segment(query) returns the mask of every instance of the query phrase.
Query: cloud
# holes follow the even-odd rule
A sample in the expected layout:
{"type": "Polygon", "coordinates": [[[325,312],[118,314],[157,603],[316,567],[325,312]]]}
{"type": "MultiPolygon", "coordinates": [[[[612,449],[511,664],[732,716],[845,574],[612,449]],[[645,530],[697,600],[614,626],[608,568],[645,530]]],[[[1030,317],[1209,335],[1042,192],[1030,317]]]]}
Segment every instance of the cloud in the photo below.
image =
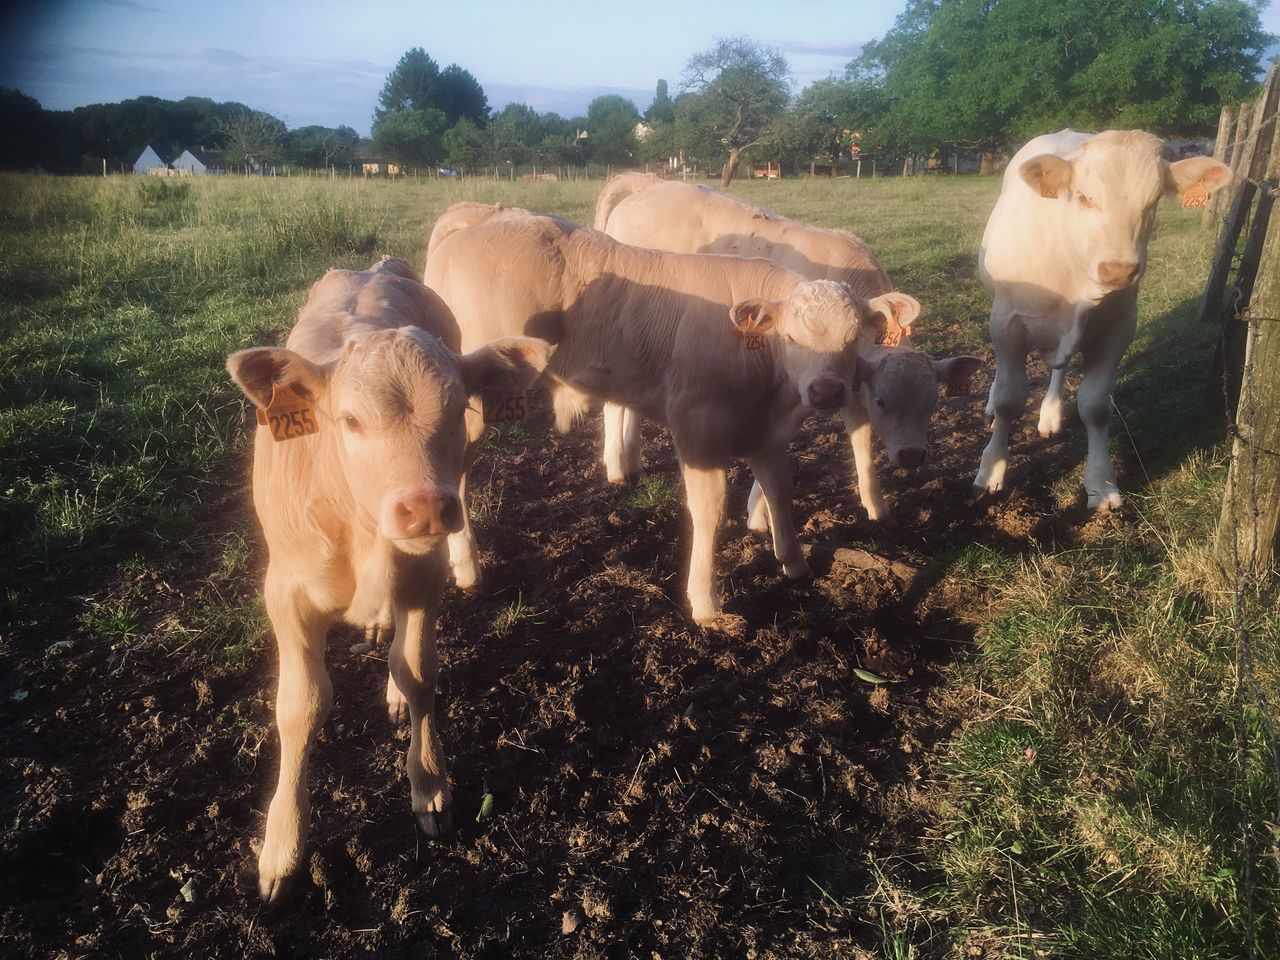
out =
{"type": "Polygon", "coordinates": [[[134,2],[131,0],[90,0],[90,2],[95,2],[102,5],[122,8],[141,11],[158,13],[162,11],[158,8],[134,2]]]}

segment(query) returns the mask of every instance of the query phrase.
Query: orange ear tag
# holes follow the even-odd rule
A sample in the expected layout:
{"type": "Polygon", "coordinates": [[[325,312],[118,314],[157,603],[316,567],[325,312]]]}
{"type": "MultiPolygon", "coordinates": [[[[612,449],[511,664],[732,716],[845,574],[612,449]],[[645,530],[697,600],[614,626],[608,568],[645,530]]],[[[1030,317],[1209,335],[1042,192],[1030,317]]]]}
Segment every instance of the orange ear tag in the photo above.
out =
{"type": "Polygon", "coordinates": [[[258,425],[270,427],[273,439],[277,442],[298,438],[318,432],[318,422],[311,402],[294,386],[284,387],[274,383],[271,403],[265,408],[258,408],[256,414],[258,425]]]}
{"type": "Polygon", "coordinates": [[[746,331],[735,325],[734,331],[738,338],[742,340],[747,350],[756,351],[764,349],[766,347],[764,334],[754,333],[746,331]]]}
{"type": "Polygon", "coordinates": [[[1181,193],[1181,203],[1184,208],[1198,208],[1206,206],[1209,200],[1210,194],[1208,190],[1202,182],[1198,182],[1181,193]]]}
{"type": "Polygon", "coordinates": [[[895,347],[901,344],[903,338],[910,335],[910,327],[904,327],[898,324],[896,320],[891,319],[887,325],[885,331],[877,341],[877,344],[886,346],[895,347]]]}
{"type": "Polygon", "coordinates": [[[486,425],[509,422],[521,422],[527,418],[529,407],[529,394],[526,392],[521,394],[490,399],[486,398],[483,402],[483,418],[486,425]]]}

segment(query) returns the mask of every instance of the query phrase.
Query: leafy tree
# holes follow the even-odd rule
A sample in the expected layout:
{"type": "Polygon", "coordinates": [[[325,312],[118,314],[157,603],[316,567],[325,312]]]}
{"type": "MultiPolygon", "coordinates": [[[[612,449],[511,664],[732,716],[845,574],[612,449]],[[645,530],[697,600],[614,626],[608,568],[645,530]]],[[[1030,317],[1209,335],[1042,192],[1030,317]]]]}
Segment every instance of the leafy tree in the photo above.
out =
{"type": "Polygon", "coordinates": [[[693,56],[686,65],[683,82],[684,89],[697,94],[697,102],[689,106],[728,151],[728,160],[723,169],[720,186],[727,187],[737,170],[743,150],[768,138],[789,100],[789,68],[785,59],[775,50],[761,46],[746,38],[719,38],[715,47],[693,56]]]}
{"type": "Polygon", "coordinates": [[[229,117],[224,123],[222,130],[225,141],[224,153],[229,168],[261,169],[279,160],[282,155],[285,136],[287,129],[283,122],[268,113],[246,109],[229,117]]]}
{"type": "Polygon", "coordinates": [[[674,105],[668,94],[668,85],[666,79],[658,79],[654,99],[645,114],[645,119],[655,128],[662,124],[670,124],[674,122],[675,116],[674,105]]]}
{"type": "Polygon", "coordinates": [[[489,127],[494,161],[499,163],[510,162],[517,165],[527,163],[532,155],[532,147],[543,140],[543,122],[537,111],[523,103],[512,103],[505,106],[493,119],[489,127]]]}
{"type": "Polygon", "coordinates": [[[489,120],[489,106],[484,90],[472,74],[456,64],[451,64],[439,73],[433,104],[444,112],[451,126],[464,118],[472,122],[475,126],[483,128],[489,120]]]}
{"type": "Polygon", "coordinates": [[[51,120],[38,101],[14,89],[0,88],[0,127],[6,134],[0,141],[0,168],[9,169],[28,168],[47,164],[45,152],[42,148],[51,133],[51,120]]]}
{"type": "Polygon", "coordinates": [[[852,143],[851,133],[863,134],[874,125],[883,111],[881,91],[876,86],[848,79],[829,78],[811,83],[796,98],[788,114],[788,140],[797,161],[820,157],[833,161],[841,156],[847,157],[852,143]]]}
{"type": "Polygon", "coordinates": [[[344,126],[329,128],[322,126],[307,126],[292,131],[288,134],[286,144],[286,155],[290,162],[304,167],[323,168],[334,166],[346,167],[353,163],[359,143],[359,136],[354,129],[344,126]]]}
{"type": "Polygon", "coordinates": [[[588,105],[587,125],[590,135],[592,158],[599,163],[622,165],[630,163],[636,154],[638,144],[634,128],[641,117],[632,101],[619,95],[610,94],[597,97],[588,105]]]}
{"type": "Polygon", "coordinates": [[[375,109],[374,118],[375,125],[390,114],[407,110],[424,110],[438,107],[440,72],[438,65],[421,47],[415,47],[404,54],[388,77],[379,96],[379,106],[375,109]]]}
{"type": "Polygon", "coordinates": [[[448,126],[445,114],[437,108],[421,109],[405,109],[389,113],[376,123],[373,130],[373,140],[375,149],[386,158],[403,166],[432,166],[444,155],[443,137],[448,126]]]}
{"type": "Polygon", "coordinates": [[[873,135],[881,145],[918,153],[945,142],[974,147],[987,153],[1008,143],[1069,125],[1080,128],[1141,127],[1157,133],[1212,133],[1222,102],[1241,99],[1253,89],[1262,53],[1272,38],[1260,29],[1259,5],[1249,0],[1061,0],[1049,6],[1035,0],[914,0],[885,37],[870,44],[850,67],[850,77],[878,86],[884,98],[884,114],[873,135]]]}
{"type": "Polygon", "coordinates": [[[445,159],[450,166],[464,169],[478,167],[483,163],[490,149],[485,133],[468,118],[463,117],[443,134],[442,143],[445,159]]]}

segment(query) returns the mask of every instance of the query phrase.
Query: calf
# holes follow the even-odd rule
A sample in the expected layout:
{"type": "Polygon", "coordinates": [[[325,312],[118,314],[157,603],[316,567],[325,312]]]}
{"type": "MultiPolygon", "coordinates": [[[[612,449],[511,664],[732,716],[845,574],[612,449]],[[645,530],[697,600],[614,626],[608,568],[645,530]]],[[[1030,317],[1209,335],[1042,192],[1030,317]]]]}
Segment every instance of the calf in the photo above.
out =
{"type": "Polygon", "coordinates": [[[1004,487],[1010,427],[1021,416],[1029,391],[1025,362],[1028,351],[1037,350],[1052,369],[1050,384],[1040,409],[1039,432],[1047,437],[1060,431],[1064,369],[1076,353],[1082,354],[1083,372],[1076,405],[1089,437],[1084,479],[1089,508],[1106,511],[1122,503],[1108,449],[1112,392],[1119,363],[1136,330],[1138,286],[1146,265],[1147,247],[1161,196],[1180,194],[1185,205],[1199,205],[1231,179],[1230,169],[1211,158],[1196,157],[1169,164],[1161,158],[1163,140],[1141,131],[1109,131],[1095,135],[1067,130],[1033,139],[1013,157],[1005,173],[1001,193],[984,232],[979,258],[980,278],[993,299],[989,325],[998,365],[986,408],[993,427],[974,482],[976,493],[996,492],[1004,487]]]}
{"type": "MultiPolygon", "coordinates": [[[[670,252],[727,254],[768,259],[813,280],[828,279],[846,283],[859,297],[873,297],[893,290],[889,278],[868,246],[852,233],[815,227],[779,216],[713,189],[637,174],[624,174],[609,181],[596,203],[595,226],[622,242],[670,252]]],[[[869,356],[860,363],[860,386],[842,413],[853,450],[860,497],[871,520],[887,520],[891,511],[881,492],[871,453],[872,432],[879,436],[891,465],[914,470],[926,461],[928,428],[941,383],[960,392],[981,363],[976,357],[960,357],[932,362],[905,340],[890,349],[867,344],[869,356]]],[[[621,482],[639,470],[639,430],[635,416],[621,407],[605,406],[605,466],[610,482],[621,482]]],[[[758,485],[752,489],[750,527],[763,531],[767,524],[758,485]]]]}
{"type": "Polygon", "coordinates": [[[721,607],[713,581],[714,536],[723,507],[727,466],[745,458],[762,487],[773,529],[775,553],[788,576],[800,577],[809,571],[790,518],[791,481],[785,448],[805,418],[814,411],[843,409],[857,387],[859,332],[867,325],[881,331],[908,326],[920,308],[914,299],[896,292],[864,299],[839,282],[810,280],[763,260],[661,253],[623,245],[596,231],[528,213],[494,208],[491,218],[478,222],[473,204],[456,214],[467,225],[453,231],[449,210],[434,231],[424,274],[458,316],[465,344],[517,332],[543,337],[557,346],[546,371],[560,429],[567,429],[593,398],[624,405],[669,428],[681,463],[694,532],[687,591],[695,621],[706,625],[720,617],[721,607]]]}
{"type": "Polygon", "coordinates": [[[232,377],[259,410],[253,467],[253,500],[270,553],[263,594],[280,653],[276,717],[281,743],[281,765],[259,858],[259,889],[264,900],[275,901],[300,863],[309,819],[306,768],[309,746],[329,710],[332,689],[324,665],[326,628],[337,618],[365,626],[390,605],[396,630],[389,657],[388,701],[394,718],[406,711],[412,727],[406,765],[411,787],[412,808],[424,833],[435,835],[447,828],[450,798],[444,759],[433,716],[438,664],[434,626],[446,576],[445,536],[462,526],[459,481],[464,469],[465,437],[463,414],[470,395],[523,390],[546,366],[547,343],[512,337],[459,356],[460,334],[451,312],[404,261],[385,258],[366,272],[330,270],[312,289],[284,348],[253,348],[234,353],[226,363],[232,377]]]}

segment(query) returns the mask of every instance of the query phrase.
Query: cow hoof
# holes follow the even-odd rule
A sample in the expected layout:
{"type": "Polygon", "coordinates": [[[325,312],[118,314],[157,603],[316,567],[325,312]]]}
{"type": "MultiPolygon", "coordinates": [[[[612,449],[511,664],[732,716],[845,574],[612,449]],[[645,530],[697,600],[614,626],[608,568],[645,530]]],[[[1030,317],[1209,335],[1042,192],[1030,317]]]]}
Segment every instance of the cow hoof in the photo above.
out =
{"type": "Polygon", "coordinates": [[[1000,492],[1002,488],[1002,484],[987,485],[975,484],[970,489],[969,499],[971,503],[979,503],[996,493],[1000,492]]]}
{"type": "Polygon", "coordinates": [[[447,835],[452,829],[452,819],[451,812],[440,794],[435,802],[441,809],[430,809],[415,812],[415,817],[423,834],[429,837],[438,838],[447,835]]]}
{"type": "Polygon", "coordinates": [[[892,526],[896,524],[895,520],[890,509],[887,505],[872,505],[866,507],[867,514],[870,521],[888,526],[892,526]]]}
{"type": "Polygon", "coordinates": [[[802,558],[800,560],[789,563],[783,562],[783,569],[784,573],[790,580],[799,580],[807,577],[810,573],[810,567],[806,559],[802,558]]]}
{"type": "Polygon", "coordinates": [[[455,566],[453,569],[455,584],[461,591],[470,593],[478,590],[481,583],[481,578],[477,569],[463,569],[455,566]]]}
{"type": "Polygon", "coordinates": [[[1107,513],[1113,510],[1119,509],[1123,501],[1121,494],[1114,490],[1099,494],[1089,495],[1088,504],[1089,509],[1099,513],[1107,513]]]}
{"type": "Polygon", "coordinates": [[[727,634],[733,636],[739,636],[743,633],[746,626],[746,620],[742,616],[721,611],[718,615],[708,621],[696,621],[704,630],[727,634]]]}
{"type": "Polygon", "coordinates": [[[293,857],[277,857],[269,855],[265,846],[263,852],[259,857],[258,866],[258,889],[260,898],[265,905],[277,905],[285,899],[293,885],[294,875],[298,865],[293,857]]]}

